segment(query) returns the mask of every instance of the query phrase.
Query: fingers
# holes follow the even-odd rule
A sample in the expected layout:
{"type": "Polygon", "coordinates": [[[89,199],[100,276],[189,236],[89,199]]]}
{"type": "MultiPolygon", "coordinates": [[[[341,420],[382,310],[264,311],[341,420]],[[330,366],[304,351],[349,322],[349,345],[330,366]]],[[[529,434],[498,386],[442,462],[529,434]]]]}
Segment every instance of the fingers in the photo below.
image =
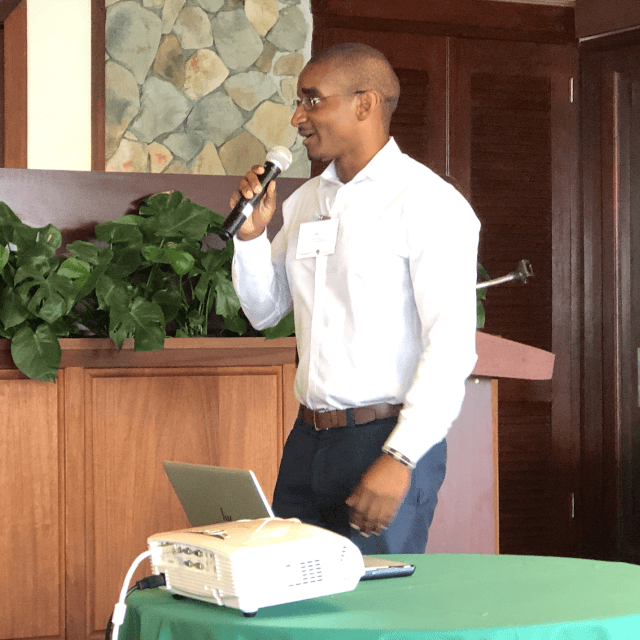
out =
{"type": "Polygon", "coordinates": [[[375,503],[370,505],[364,504],[360,504],[352,506],[350,514],[350,526],[364,536],[368,537],[371,535],[380,535],[383,531],[387,529],[393,519],[394,511],[390,504],[388,505],[386,500],[383,510],[379,510],[375,503]]]}
{"type": "Polygon", "coordinates": [[[237,203],[241,196],[248,200],[254,196],[262,192],[262,188],[259,178],[265,171],[264,167],[260,165],[254,165],[249,172],[247,172],[240,182],[238,190],[232,194],[230,201],[231,208],[233,208],[237,203]]]}
{"type": "MultiPolygon", "coordinates": [[[[237,237],[241,240],[249,240],[260,236],[270,221],[276,209],[276,190],[275,179],[268,186],[265,194],[238,232],[237,237]]],[[[254,165],[250,171],[241,179],[238,190],[231,195],[230,206],[234,208],[242,196],[247,200],[263,191],[259,178],[265,171],[264,166],[254,165]]]]}
{"type": "Polygon", "coordinates": [[[345,502],[350,508],[350,525],[364,536],[378,535],[388,527],[393,520],[409,488],[411,477],[411,472],[408,468],[387,455],[382,455],[369,467],[345,502]]]}

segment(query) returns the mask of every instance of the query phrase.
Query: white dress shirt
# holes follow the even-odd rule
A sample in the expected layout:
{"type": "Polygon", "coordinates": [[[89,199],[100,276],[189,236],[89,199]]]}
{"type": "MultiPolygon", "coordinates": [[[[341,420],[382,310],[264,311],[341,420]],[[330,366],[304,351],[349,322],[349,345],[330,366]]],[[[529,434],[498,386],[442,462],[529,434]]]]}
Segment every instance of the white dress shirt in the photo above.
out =
{"type": "Polygon", "coordinates": [[[301,403],[315,410],[342,409],[379,403],[404,404],[398,423],[385,444],[415,462],[444,437],[460,411],[467,379],[475,364],[477,248],[480,224],[464,197],[429,169],[401,152],[392,138],[364,169],[345,185],[338,180],[332,163],[321,176],[309,180],[283,203],[283,226],[271,244],[265,234],[251,241],[236,240],[232,277],[244,311],[256,330],[274,325],[294,307],[299,360],[294,393],[301,403]],[[302,224],[330,217],[339,221],[335,251],[330,255],[297,259],[298,233],[302,224]]]}

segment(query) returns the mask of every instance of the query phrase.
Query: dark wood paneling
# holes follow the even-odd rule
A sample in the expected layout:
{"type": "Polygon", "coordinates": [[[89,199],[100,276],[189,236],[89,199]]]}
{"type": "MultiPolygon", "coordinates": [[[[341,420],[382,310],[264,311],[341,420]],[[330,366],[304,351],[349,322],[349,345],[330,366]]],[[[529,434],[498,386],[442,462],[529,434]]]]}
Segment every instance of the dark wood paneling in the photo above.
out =
{"type": "MultiPolygon", "coordinates": [[[[137,210],[142,200],[149,195],[176,189],[195,202],[226,216],[229,210],[229,198],[238,185],[239,178],[234,176],[212,176],[118,173],[45,170],[6,169],[0,172],[0,198],[25,222],[31,226],[38,227],[51,223],[62,229],[65,242],[92,237],[95,223],[114,219],[137,210]]],[[[280,178],[277,183],[279,204],[298,187],[303,183],[304,179],[290,178],[280,178]]],[[[281,222],[281,210],[278,206],[273,229],[270,225],[269,233],[273,234],[281,222]]]]}
{"type": "Polygon", "coordinates": [[[526,285],[512,283],[487,291],[485,331],[555,352],[556,357],[550,402],[528,399],[519,387],[515,396],[509,383],[501,384],[499,409],[501,546],[514,552],[571,555],[578,553],[578,531],[570,504],[578,489],[580,423],[579,318],[573,300],[579,289],[578,275],[571,266],[576,246],[577,113],[570,101],[570,81],[575,61],[574,47],[458,40],[451,44],[451,171],[470,200],[482,223],[480,261],[494,277],[510,272],[521,258],[531,259],[536,276],[526,285]],[[524,441],[533,454],[526,466],[517,454],[524,441]]]}
{"type": "Polygon", "coordinates": [[[520,554],[549,555],[552,548],[550,540],[553,536],[553,523],[549,508],[554,499],[553,469],[551,451],[553,447],[550,405],[548,401],[529,400],[521,395],[515,397],[511,392],[510,381],[500,381],[498,410],[499,416],[499,435],[498,439],[500,527],[501,553],[520,554]]]}
{"type": "Polygon", "coordinates": [[[472,204],[482,224],[482,244],[478,259],[493,277],[509,273],[522,258],[532,261],[536,275],[525,287],[515,282],[489,290],[485,304],[487,319],[485,328],[487,332],[547,350],[552,350],[552,265],[551,90],[549,77],[480,73],[472,75],[470,88],[471,118],[471,190],[472,204]]]}
{"type": "Polygon", "coordinates": [[[4,167],[4,149],[5,127],[4,104],[5,100],[4,95],[4,24],[0,21],[0,168],[4,167]]]}
{"type": "Polygon", "coordinates": [[[105,157],[105,44],[105,28],[106,10],[104,0],[91,0],[91,29],[92,33],[91,66],[91,171],[104,171],[106,162],[105,157]]]}
{"type": "Polygon", "coordinates": [[[636,0],[616,0],[612,2],[608,0],[575,0],[575,15],[576,35],[581,38],[610,32],[640,26],[640,3],[636,0]]]}
{"type": "Polygon", "coordinates": [[[640,424],[638,354],[640,335],[637,319],[640,308],[640,268],[638,262],[640,231],[638,216],[640,209],[640,158],[637,151],[640,141],[640,42],[637,46],[597,53],[585,52],[581,62],[584,99],[582,125],[584,240],[585,304],[584,377],[582,467],[585,554],[595,557],[640,562],[640,547],[637,534],[640,499],[640,451],[638,433],[640,424]]]}
{"type": "Polygon", "coordinates": [[[547,43],[566,43],[575,40],[573,9],[564,7],[546,7],[537,5],[491,2],[483,0],[449,0],[445,2],[425,2],[421,0],[398,0],[394,2],[372,2],[368,0],[312,0],[312,10],[314,14],[314,30],[319,32],[329,28],[343,28],[352,26],[356,18],[360,29],[371,31],[390,32],[504,40],[516,40],[547,43]]]}
{"type": "Polygon", "coordinates": [[[4,21],[21,1],[22,0],[0,0],[0,22],[4,22],[4,21]]]}
{"type": "Polygon", "coordinates": [[[4,47],[5,53],[4,66],[4,167],[27,167],[27,13],[26,0],[22,0],[7,17],[4,23],[4,47]]]}
{"type": "Polygon", "coordinates": [[[396,68],[396,73],[400,82],[401,89],[400,98],[390,126],[390,135],[393,136],[402,151],[423,164],[429,164],[429,100],[430,84],[428,71],[416,69],[404,69],[396,68]]]}

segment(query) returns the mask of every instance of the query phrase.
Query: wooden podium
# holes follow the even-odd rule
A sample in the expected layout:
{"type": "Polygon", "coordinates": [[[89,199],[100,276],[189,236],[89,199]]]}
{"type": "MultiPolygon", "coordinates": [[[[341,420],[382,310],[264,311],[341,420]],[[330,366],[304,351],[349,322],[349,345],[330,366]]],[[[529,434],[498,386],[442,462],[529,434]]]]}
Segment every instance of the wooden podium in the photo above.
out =
{"type": "Polygon", "coordinates": [[[554,355],[545,351],[478,331],[476,337],[477,363],[472,375],[467,381],[465,399],[459,416],[452,426],[447,438],[448,448],[447,474],[439,495],[439,500],[426,549],[427,553],[499,553],[499,543],[498,428],[498,378],[538,380],[550,380],[553,371],[554,355]]]}

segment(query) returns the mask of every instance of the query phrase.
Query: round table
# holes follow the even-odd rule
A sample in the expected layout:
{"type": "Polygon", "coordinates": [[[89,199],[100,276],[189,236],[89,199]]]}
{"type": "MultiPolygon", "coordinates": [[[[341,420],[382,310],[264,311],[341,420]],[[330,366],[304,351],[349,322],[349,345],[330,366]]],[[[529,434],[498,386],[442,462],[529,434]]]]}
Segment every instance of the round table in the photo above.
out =
{"type": "Polygon", "coordinates": [[[128,611],[119,636],[123,640],[414,640],[640,640],[640,566],[620,563],[564,558],[527,556],[428,554],[388,556],[415,563],[414,576],[361,582],[354,591],[260,609],[254,618],[244,617],[241,611],[187,599],[177,600],[163,589],[131,593],[127,601],[128,611]]]}

